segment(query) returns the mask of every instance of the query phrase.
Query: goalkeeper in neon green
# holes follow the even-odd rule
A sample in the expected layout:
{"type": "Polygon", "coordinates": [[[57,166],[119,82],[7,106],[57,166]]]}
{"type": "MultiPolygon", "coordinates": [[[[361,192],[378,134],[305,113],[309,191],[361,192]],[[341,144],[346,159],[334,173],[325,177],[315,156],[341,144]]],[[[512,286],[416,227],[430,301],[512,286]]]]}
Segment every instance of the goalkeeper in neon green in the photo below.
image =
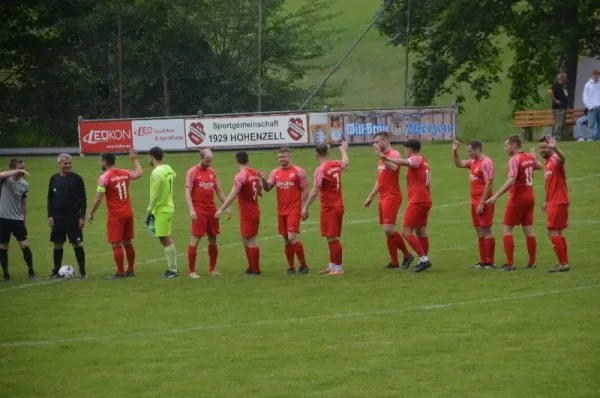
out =
{"type": "Polygon", "coordinates": [[[173,185],[176,174],[169,165],[163,164],[164,152],[162,148],[158,147],[152,147],[148,153],[151,166],[154,168],[150,178],[150,202],[148,206],[146,223],[150,226],[150,231],[152,235],[152,224],[153,222],[155,231],[153,235],[158,237],[164,248],[165,255],[167,260],[168,268],[162,277],[167,278],[172,278],[179,275],[176,259],[176,251],[174,243],[171,237],[171,233],[174,210],[173,193],[173,185]]]}

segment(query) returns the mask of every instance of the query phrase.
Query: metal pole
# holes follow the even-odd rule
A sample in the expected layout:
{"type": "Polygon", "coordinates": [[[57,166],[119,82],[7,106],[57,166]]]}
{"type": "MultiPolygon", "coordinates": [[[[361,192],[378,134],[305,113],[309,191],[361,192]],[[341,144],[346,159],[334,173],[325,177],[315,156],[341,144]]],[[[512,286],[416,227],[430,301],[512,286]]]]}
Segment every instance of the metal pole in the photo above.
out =
{"type": "Polygon", "coordinates": [[[411,0],[408,0],[407,13],[407,23],[406,32],[407,34],[405,48],[405,74],[404,79],[405,77],[404,92],[404,107],[408,106],[408,100],[409,66],[409,47],[411,28],[411,0]]]}
{"type": "Polygon", "coordinates": [[[384,6],[383,6],[379,13],[359,38],[350,48],[344,55],[340,60],[331,70],[327,75],[320,83],[301,106],[298,110],[302,110],[310,101],[314,96],[324,85],[351,53],[354,49],[362,40],[379,19],[393,2],[395,0],[391,0],[384,6]]]}
{"type": "Polygon", "coordinates": [[[258,80],[257,95],[257,108],[258,112],[261,112],[262,104],[262,41],[263,21],[262,0],[258,0],[258,69],[257,76],[258,80]]]}
{"type": "Polygon", "coordinates": [[[122,38],[122,34],[121,11],[121,0],[117,0],[117,25],[118,41],[117,45],[118,55],[118,69],[119,67],[118,76],[118,84],[119,106],[119,117],[122,118],[124,117],[123,104],[123,61],[122,38]]]}

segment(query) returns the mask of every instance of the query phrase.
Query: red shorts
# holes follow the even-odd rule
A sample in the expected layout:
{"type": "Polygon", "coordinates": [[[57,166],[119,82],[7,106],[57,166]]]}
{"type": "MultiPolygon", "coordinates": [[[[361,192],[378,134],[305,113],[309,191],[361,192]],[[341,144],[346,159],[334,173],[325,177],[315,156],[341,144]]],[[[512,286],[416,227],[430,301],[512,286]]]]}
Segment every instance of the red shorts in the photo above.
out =
{"type": "Polygon", "coordinates": [[[379,202],[379,221],[380,225],[389,224],[395,225],[397,221],[397,216],[399,212],[402,202],[402,197],[390,197],[386,198],[381,198],[379,202]]]}
{"type": "Polygon", "coordinates": [[[493,224],[495,206],[494,204],[490,205],[484,205],[483,212],[481,215],[478,215],[476,210],[480,202],[471,202],[471,215],[474,228],[487,227],[491,227],[493,224]]]}
{"type": "Polygon", "coordinates": [[[129,217],[115,218],[109,218],[107,221],[107,235],[109,243],[118,243],[132,240],[134,237],[134,220],[133,215],[129,217]]]}
{"type": "Polygon", "coordinates": [[[280,235],[287,237],[289,232],[296,233],[300,233],[300,229],[301,215],[299,214],[290,214],[286,215],[278,215],[278,231],[280,235]]]}
{"type": "Polygon", "coordinates": [[[242,238],[250,238],[254,237],[258,235],[260,220],[260,216],[255,218],[240,218],[240,232],[242,238]]]}
{"type": "Polygon", "coordinates": [[[322,209],[320,213],[320,228],[322,237],[341,237],[344,212],[344,208],[342,207],[340,208],[326,209],[322,209]]]}
{"type": "Polygon", "coordinates": [[[528,204],[521,204],[517,205],[509,202],[506,207],[503,222],[504,225],[511,226],[528,226],[533,225],[534,217],[534,203],[528,204]]]}
{"type": "Polygon", "coordinates": [[[432,206],[432,203],[408,203],[405,212],[403,222],[403,227],[408,228],[419,228],[427,226],[428,222],[428,218],[429,212],[432,206]]]}
{"type": "Polygon", "coordinates": [[[568,228],[568,216],[569,204],[555,204],[553,205],[548,205],[547,212],[547,230],[560,230],[568,228]]]}
{"type": "Polygon", "coordinates": [[[203,237],[206,235],[213,237],[217,236],[220,231],[219,224],[219,220],[215,216],[216,211],[211,213],[196,211],[197,217],[196,221],[192,221],[191,230],[191,235],[197,237],[203,237]]]}

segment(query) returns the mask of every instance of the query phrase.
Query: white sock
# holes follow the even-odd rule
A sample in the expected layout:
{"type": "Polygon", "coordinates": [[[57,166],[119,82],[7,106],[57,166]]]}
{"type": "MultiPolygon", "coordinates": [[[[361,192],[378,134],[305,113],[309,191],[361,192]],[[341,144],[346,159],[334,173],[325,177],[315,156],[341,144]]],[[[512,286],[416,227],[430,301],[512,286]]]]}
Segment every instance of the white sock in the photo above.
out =
{"type": "Polygon", "coordinates": [[[176,259],[177,258],[175,246],[176,245],[172,244],[169,246],[164,248],[165,256],[167,260],[168,268],[170,270],[177,273],[178,269],[176,259]]]}
{"type": "Polygon", "coordinates": [[[428,256],[421,256],[420,259],[421,262],[425,262],[429,261],[428,256]]]}
{"type": "Polygon", "coordinates": [[[335,270],[337,271],[341,271],[343,270],[343,266],[341,265],[335,265],[335,270]]]}
{"type": "Polygon", "coordinates": [[[333,263],[329,263],[329,265],[328,269],[333,271],[334,269],[335,271],[336,267],[333,263]]]}

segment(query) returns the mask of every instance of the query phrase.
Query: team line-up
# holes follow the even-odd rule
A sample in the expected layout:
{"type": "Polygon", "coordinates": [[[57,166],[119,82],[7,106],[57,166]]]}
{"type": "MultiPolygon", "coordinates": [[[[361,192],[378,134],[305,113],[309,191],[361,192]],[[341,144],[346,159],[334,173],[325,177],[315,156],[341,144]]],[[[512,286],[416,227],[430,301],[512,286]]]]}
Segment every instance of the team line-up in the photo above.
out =
{"type": "MultiPolygon", "coordinates": [[[[219,220],[223,214],[230,219],[232,202],[237,199],[241,236],[248,264],[245,275],[261,275],[260,252],[257,238],[260,224],[259,197],[275,188],[277,196],[278,233],[283,237],[288,268],[286,274],[307,274],[309,270],[300,236],[301,221],[309,218],[309,210],[316,197],[320,197],[320,230],[329,247],[329,265],[318,274],[339,275],[344,274],[341,237],[344,212],[342,189],[342,175],[350,163],[347,142],[339,146],[342,160],[331,160],[328,145],[316,145],[316,155],[319,165],[314,174],[314,183],[310,192],[305,171],[291,162],[291,149],[282,147],[278,153],[279,167],[267,175],[250,167],[248,154],[242,150],[235,155],[239,170],[229,195],[225,196],[212,165],[213,155],[209,149],[200,150],[200,162],[187,171],[185,195],[191,221],[191,237],[187,251],[189,278],[199,278],[196,268],[196,251],[202,237],[208,236],[209,275],[217,275],[219,220]],[[215,194],[223,205],[216,208],[215,194]]],[[[456,167],[469,169],[472,222],[477,233],[480,259],[473,267],[477,269],[495,269],[495,238],[492,232],[495,203],[501,195],[510,192],[503,222],[503,243],[507,261],[498,271],[515,271],[513,227],[521,225],[524,231],[529,259],[527,268],[536,268],[537,243],[533,228],[534,198],[533,181],[534,171],[544,167],[546,196],[541,209],[547,215],[547,230],[559,262],[549,272],[569,271],[566,239],[563,232],[567,227],[569,203],[564,165],[566,159],[553,137],[542,137],[539,148],[546,165],[538,161],[534,151],[523,153],[521,138],[515,135],[505,139],[505,149],[509,156],[508,180],[493,194],[494,168],[492,160],[484,155],[481,141],[472,140],[467,144],[468,160],[460,160],[458,152],[461,143],[454,141],[452,148],[452,158],[456,167]]],[[[431,267],[427,226],[432,202],[430,190],[431,172],[428,162],[421,154],[421,143],[413,138],[405,142],[405,159],[391,146],[388,133],[382,132],[374,136],[373,150],[379,159],[377,182],[363,204],[366,208],[379,195],[379,222],[385,232],[390,259],[386,269],[409,268],[415,260],[405,241],[419,259],[412,271],[421,272],[431,267]],[[401,166],[406,168],[408,202],[399,233],[395,227],[403,198],[399,182],[401,166]]],[[[107,205],[107,235],[118,271],[108,279],[117,279],[135,276],[134,221],[129,192],[129,183],[144,175],[136,154],[131,152],[134,170],[117,169],[115,154],[103,153],[99,159],[104,173],[98,178],[97,189],[87,220],[91,223],[104,198],[107,205]]],[[[82,230],[86,220],[86,195],[83,179],[72,171],[71,155],[63,154],[58,157],[59,172],[50,178],[48,190],[48,222],[51,229],[50,239],[54,244],[52,278],[60,278],[64,242],[68,238],[74,249],[81,277],[86,278],[82,230]]],[[[12,234],[18,241],[31,278],[35,279],[32,255],[27,238],[26,219],[28,183],[23,177],[28,175],[23,160],[11,159],[9,171],[0,173],[0,260],[5,280],[10,280],[8,269],[8,244],[12,234]]],[[[163,247],[168,268],[162,277],[169,278],[179,276],[176,251],[171,232],[174,209],[173,184],[176,174],[171,167],[163,162],[164,150],[156,146],[147,153],[153,169],[150,179],[150,198],[146,219],[150,234],[158,238],[163,247]]]]}

